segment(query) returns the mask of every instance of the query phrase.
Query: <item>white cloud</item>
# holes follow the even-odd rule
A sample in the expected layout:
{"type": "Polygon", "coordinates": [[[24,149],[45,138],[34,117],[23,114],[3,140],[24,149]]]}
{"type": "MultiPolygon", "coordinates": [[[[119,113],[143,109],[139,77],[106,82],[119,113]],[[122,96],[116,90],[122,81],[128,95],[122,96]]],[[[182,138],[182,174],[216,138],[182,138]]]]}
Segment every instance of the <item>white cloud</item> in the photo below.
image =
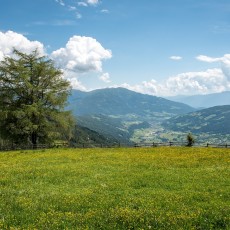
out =
{"type": "MultiPolygon", "coordinates": [[[[74,36],[70,38],[65,47],[52,52],[50,56],[55,62],[56,65],[63,70],[65,78],[71,81],[72,86],[82,90],[86,90],[86,89],[79,80],[79,77],[92,72],[97,73],[103,73],[102,64],[103,60],[110,59],[112,56],[112,52],[102,47],[102,46],[95,38],[89,37],[74,36]]],[[[21,34],[16,33],[12,31],[4,32],[0,32],[0,62],[4,56],[13,56],[13,49],[16,48],[22,52],[29,53],[37,49],[41,55],[46,55],[45,50],[43,44],[37,41],[31,41],[21,34]]],[[[108,73],[104,73],[99,79],[105,82],[109,82],[110,78],[108,73]]]]}
{"type": "Polygon", "coordinates": [[[99,0],[87,0],[87,3],[90,5],[95,5],[99,4],[99,0]]]}
{"type": "Polygon", "coordinates": [[[63,0],[55,0],[56,2],[62,6],[65,6],[65,4],[63,0]]]}
{"type": "Polygon", "coordinates": [[[109,13],[109,10],[107,9],[103,9],[99,12],[107,14],[109,13]]]}
{"type": "Polygon", "coordinates": [[[197,60],[210,63],[219,62],[225,64],[230,65],[230,54],[226,54],[222,57],[219,57],[215,58],[204,55],[200,55],[196,57],[197,60]]]}
{"type": "Polygon", "coordinates": [[[209,69],[205,71],[197,72],[190,72],[178,74],[177,76],[171,77],[165,82],[166,89],[173,95],[183,94],[187,95],[188,94],[205,94],[209,93],[220,92],[224,90],[226,90],[226,86],[227,80],[221,69],[217,68],[213,68],[215,69],[209,69]]]}
{"type": "Polygon", "coordinates": [[[66,70],[65,72],[64,70],[64,78],[71,82],[71,86],[75,89],[78,89],[83,91],[87,91],[87,89],[80,81],[78,77],[78,76],[75,75],[77,74],[71,71],[66,70]]]}
{"type": "Polygon", "coordinates": [[[178,61],[182,59],[182,57],[180,56],[170,56],[172,57],[168,57],[172,60],[178,61]]]}
{"type": "Polygon", "coordinates": [[[203,55],[200,55],[196,57],[197,60],[210,63],[217,62],[221,61],[221,58],[214,58],[203,55]]]}
{"type": "Polygon", "coordinates": [[[230,90],[230,82],[222,70],[223,69],[215,68],[213,69],[209,69],[205,71],[197,72],[188,72],[179,74],[175,76],[169,77],[165,82],[159,83],[154,80],[149,81],[145,81],[139,84],[132,86],[126,83],[121,86],[128,89],[147,94],[161,96],[185,95],[204,94],[226,91],[224,90],[230,90]]]}
{"type": "Polygon", "coordinates": [[[78,6],[82,6],[87,7],[89,5],[85,2],[78,2],[78,4],[77,2],[78,6]]]}
{"type": "Polygon", "coordinates": [[[146,94],[155,95],[159,95],[158,92],[163,90],[160,88],[163,87],[154,80],[152,80],[148,82],[144,81],[140,84],[135,85],[131,85],[127,83],[122,84],[121,87],[127,88],[127,89],[142,93],[146,94]]]}
{"type": "MultiPolygon", "coordinates": [[[[222,57],[211,57],[203,55],[196,56],[197,60],[209,63],[218,63],[218,68],[211,68],[204,71],[194,72],[187,72],[178,74],[170,77],[163,82],[158,82],[154,80],[144,81],[140,84],[132,85],[125,83],[120,86],[139,92],[153,95],[166,96],[182,94],[186,95],[199,94],[204,94],[224,91],[226,90],[230,90],[230,54],[226,54],[222,57]]],[[[56,63],[58,67],[63,69],[65,78],[71,81],[73,87],[83,90],[87,90],[80,81],[79,77],[93,72],[96,73],[101,73],[100,80],[109,83],[110,81],[110,77],[108,73],[103,73],[103,69],[102,66],[103,60],[110,59],[112,55],[111,51],[102,47],[102,45],[95,39],[91,37],[73,36],[69,40],[64,48],[61,48],[53,52],[50,56],[56,63]]],[[[43,55],[45,54],[44,45],[37,41],[29,41],[24,35],[12,31],[0,32],[0,61],[5,55],[12,56],[13,47],[23,52],[28,53],[36,49],[43,55]]]]}
{"type": "Polygon", "coordinates": [[[109,73],[103,73],[99,78],[100,80],[106,83],[110,83],[111,82],[110,78],[109,73]]]}
{"type": "MultiPolygon", "coordinates": [[[[162,96],[185,95],[205,94],[225,91],[230,90],[230,54],[226,54],[222,57],[215,58],[204,55],[200,55],[196,57],[197,60],[209,63],[218,63],[218,68],[207,69],[206,71],[194,72],[187,72],[172,76],[163,82],[160,83],[154,80],[149,81],[145,81],[139,84],[135,85],[130,85],[126,83],[121,86],[139,92],[154,95],[162,96]]],[[[176,60],[178,58],[173,58],[176,60]]]]}
{"type": "Polygon", "coordinates": [[[222,57],[215,58],[203,55],[200,55],[196,57],[197,60],[210,63],[214,63],[217,62],[221,64],[221,68],[223,73],[228,80],[230,81],[230,54],[226,54],[222,57]]]}
{"type": "Polygon", "coordinates": [[[42,55],[46,54],[45,53],[44,45],[41,43],[37,41],[31,41],[21,34],[11,31],[8,31],[4,33],[2,32],[0,32],[0,60],[2,60],[5,55],[10,56],[11,56],[14,48],[17,49],[22,52],[29,53],[35,50],[36,48],[41,55],[42,55]]]}
{"type": "Polygon", "coordinates": [[[106,59],[111,59],[112,55],[111,51],[104,49],[100,43],[95,39],[90,37],[78,36],[73,36],[68,41],[65,48],[61,48],[53,52],[52,52],[51,56],[54,60],[61,68],[78,73],[86,73],[92,71],[98,72],[102,72],[102,61],[106,59]]]}
{"type": "Polygon", "coordinates": [[[99,4],[99,0],[84,0],[86,1],[81,1],[77,3],[79,5],[77,6],[82,6],[86,7],[90,5],[91,6],[95,6],[99,4]]]}
{"type": "MultiPolygon", "coordinates": [[[[68,5],[63,1],[65,0],[55,0],[58,4],[66,8],[67,10],[75,13],[75,18],[80,19],[82,18],[82,15],[78,8],[72,5],[68,5]]],[[[82,1],[77,1],[76,3],[78,7],[94,7],[101,3],[99,0],[84,0],[82,1]]],[[[103,10],[100,12],[107,13],[109,12],[107,10],[103,10]]]]}
{"type": "Polygon", "coordinates": [[[69,11],[74,11],[78,9],[74,6],[68,6],[69,11]]]}

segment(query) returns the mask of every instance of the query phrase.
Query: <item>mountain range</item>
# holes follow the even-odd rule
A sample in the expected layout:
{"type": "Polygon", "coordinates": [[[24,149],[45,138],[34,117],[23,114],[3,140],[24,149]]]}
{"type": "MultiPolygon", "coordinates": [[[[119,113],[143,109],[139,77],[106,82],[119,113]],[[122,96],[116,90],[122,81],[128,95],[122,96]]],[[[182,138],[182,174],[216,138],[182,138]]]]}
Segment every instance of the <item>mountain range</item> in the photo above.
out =
{"type": "MultiPolygon", "coordinates": [[[[220,106],[199,110],[183,103],[174,101],[159,97],[147,95],[135,92],[122,88],[107,88],[88,92],[84,92],[77,90],[73,90],[72,94],[69,98],[69,105],[67,109],[72,110],[77,119],[77,124],[82,127],[87,127],[84,131],[91,130],[107,138],[108,141],[123,143],[159,141],[172,141],[182,140],[187,132],[200,133],[207,133],[204,135],[202,134],[202,140],[213,138],[214,133],[216,139],[228,140],[230,137],[230,121],[230,106],[220,106]]],[[[228,92],[218,95],[218,99],[225,95],[228,97],[228,92]]],[[[206,96],[206,104],[208,105],[208,96],[206,96]]],[[[210,99],[214,96],[210,94],[210,99]]],[[[218,102],[213,99],[213,103],[218,102]]],[[[100,135],[100,140],[104,139],[100,135]]],[[[202,102],[199,106],[203,107],[202,102]]],[[[97,135],[93,132],[93,136],[97,135]]]]}
{"type": "Polygon", "coordinates": [[[76,90],[73,90],[72,94],[69,99],[69,108],[73,111],[74,115],[87,115],[91,114],[116,115],[121,115],[134,114],[138,116],[155,115],[158,113],[163,114],[182,114],[194,111],[192,107],[182,103],[172,101],[159,97],[139,93],[123,88],[108,88],[104,89],[101,89],[88,92],[84,92],[76,90]]]}
{"type": "Polygon", "coordinates": [[[209,94],[205,95],[201,95],[185,96],[179,95],[181,96],[168,97],[169,100],[171,100],[187,104],[195,108],[207,108],[222,105],[230,105],[230,91],[225,91],[225,92],[209,94]]]}

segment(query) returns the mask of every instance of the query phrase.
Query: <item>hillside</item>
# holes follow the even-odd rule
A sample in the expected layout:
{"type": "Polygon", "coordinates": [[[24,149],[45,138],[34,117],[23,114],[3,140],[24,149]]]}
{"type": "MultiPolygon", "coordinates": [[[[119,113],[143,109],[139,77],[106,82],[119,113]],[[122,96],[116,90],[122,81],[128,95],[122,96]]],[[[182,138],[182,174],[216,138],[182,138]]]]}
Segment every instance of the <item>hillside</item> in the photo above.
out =
{"type": "Polygon", "coordinates": [[[89,92],[84,92],[73,89],[72,94],[69,98],[69,105],[68,109],[72,110],[74,115],[77,117],[77,122],[80,126],[89,128],[107,137],[113,138],[122,143],[129,144],[134,134],[136,136],[135,130],[143,130],[149,129],[150,131],[158,129],[161,122],[176,115],[184,114],[195,110],[187,105],[158,97],[138,93],[122,88],[109,88],[105,89],[102,89],[89,92]]]}
{"type": "Polygon", "coordinates": [[[199,141],[218,143],[228,141],[230,136],[230,127],[229,106],[219,106],[201,110],[198,111],[191,107],[182,103],[173,102],[162,98],[142,94],[121,88],[113,88],[111,89],[104,89],[88,92],[84,92],[73,90],[73,94],[69,99],[70,104],[69,108],[72,109],[77,118],[77,123],[82,126],[93,130],[102,135],[116,140],[116,141],[127,144],[134,142],[137,143],[143,143],[175,141],[183,141],[187,133],[191,132],[198,135],[202,133],[199,137],[199,141]]]}
{"type": "Polygon", "coordinates": [[[204,132],[207,133],[230,134],[230,105],[227,105],[223,106],[217,106],[195,112],[190,113],[185,115],[181,115],[170,119],[163,123],[162,125],[166,128],[175,131],[187,132],[200,133],[204,132]]]}
{"type": "Polygon", "coordinates": [[[83,127],[78,124],[75,128],[75,134],[71,144],[76,147],[86,147],[109,146],[118,145],[119,143],[120,142],[111,136],[104,136],[101,134],[97,132],[86,127],[83,127]]]}
{"type": "Polygon", "coordinates": [[[122,143],[127,144],[131,143],[130,139],[135,129],[148,128],[149,124],[146,122],[138,122],[131,124],[127,125],[122,119],[118,118],[112,118],[108,116],[101,115],[97,114],[99,115],[92,115],[78,116],[77,118],[77,122],[80,126],[84,127],[88,127],[91,130],[93,130],[101,134],[105,137],[111,140],[114,140],[114,142],[118,142],[122,143]]]}
{"type": "Polygon", "coordinates": [[[90,115],[94,114],[113,115],[121,115],[134,114],[138,116],[146,116],[148,115],[155,116],[156,113],[167,114],[184,114],[195,110],[191,107],[182,103],[174,102],[160,97],[152,96],[134,92],[124,88],[108,88],[104,89],[95,90],[90,92],[83,92],[75,90],[72,91],[72,94],[69,99],[69,109],[73,110],[74,115],[90,115]]]}
{"type": "Polygon", "coordinates": [[[218,93],[203,95],[184,96],[180,96],[170,97],[168,99],[179,102],[187,104],[195,108],[205,108],[223,105],[230,105],[230,91],[225,91],[227,92],[218,93]]]}

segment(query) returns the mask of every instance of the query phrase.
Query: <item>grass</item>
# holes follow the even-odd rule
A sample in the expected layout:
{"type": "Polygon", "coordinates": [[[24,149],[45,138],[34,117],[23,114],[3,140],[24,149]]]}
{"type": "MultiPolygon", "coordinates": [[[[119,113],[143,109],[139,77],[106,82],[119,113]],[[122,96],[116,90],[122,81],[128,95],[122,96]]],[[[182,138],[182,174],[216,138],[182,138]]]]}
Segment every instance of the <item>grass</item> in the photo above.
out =
{"type": "Polygon", "coordinates": [[[130,229],[230,229],[230,149],[200,148],[176,148],[160,147],[158,148],[133,148],[127,149],[123,148],[109,149],[61,149],[26,151],[4,152],[0,153],[0,229],[130,229]]]}

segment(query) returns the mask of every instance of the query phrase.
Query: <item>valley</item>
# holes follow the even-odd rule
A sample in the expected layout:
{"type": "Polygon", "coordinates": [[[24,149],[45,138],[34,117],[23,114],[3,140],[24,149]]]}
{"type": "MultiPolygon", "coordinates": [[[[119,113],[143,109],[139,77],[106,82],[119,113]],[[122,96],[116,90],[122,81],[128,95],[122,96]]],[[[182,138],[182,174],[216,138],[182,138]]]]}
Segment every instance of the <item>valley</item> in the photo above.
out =
{"type": "Polygon", "coordinates": [[[88,129],[98,133],[108,139],[112,139],[114,143],[120,143],[126,145],[133,143],[171,142],[185,142],[187,133],[192,133],[196,140],[197,144],[209,143],[222,144],[230,141],[230,105],[222,105],[204,109],[196,109],[181,102],[177,102],[162,98],[138,93],[122,88],[108,88],[87,92],[83,92],[75,90],[69,100],[69,104],[68,109],[72,110],[77,120],[77,124],[88,129]]]}

